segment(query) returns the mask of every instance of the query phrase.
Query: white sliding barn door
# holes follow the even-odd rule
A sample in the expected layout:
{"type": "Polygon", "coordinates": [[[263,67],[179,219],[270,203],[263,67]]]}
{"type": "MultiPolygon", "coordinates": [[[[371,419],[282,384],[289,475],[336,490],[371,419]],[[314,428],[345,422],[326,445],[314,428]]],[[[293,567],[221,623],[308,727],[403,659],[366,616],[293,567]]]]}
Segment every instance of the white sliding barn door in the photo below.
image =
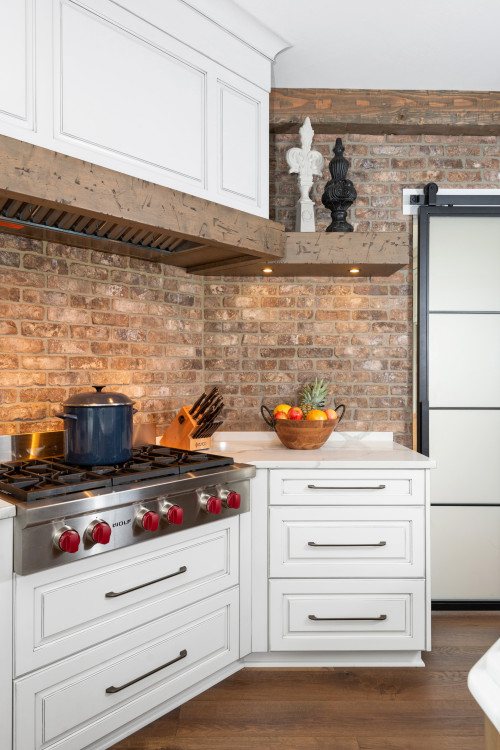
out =
{"type": "Polygon", "coordinates": [[[428,227],[428,346],[427,350],[428,454],[438,462],[431,476],[431,552],[432,598],[436,600],[500,600],[500,211],[495,215],[430,215],[428,227]]]}

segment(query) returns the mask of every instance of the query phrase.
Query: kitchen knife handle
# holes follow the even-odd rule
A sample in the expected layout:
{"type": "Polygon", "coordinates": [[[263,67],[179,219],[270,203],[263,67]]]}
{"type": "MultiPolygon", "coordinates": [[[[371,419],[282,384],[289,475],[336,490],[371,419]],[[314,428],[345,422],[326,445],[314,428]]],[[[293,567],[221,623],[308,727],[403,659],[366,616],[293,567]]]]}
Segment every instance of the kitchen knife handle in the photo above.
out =
{"type": "Polygon", "coordinates": [[[318,617],[314,615],[309,615],[308,619],[315,621],[382,621],[387,619],[387,614],[383,614],[377,617],[318,617]]]}
{"type": "Polygon", "coordinates": [[[134,587],[120,592],[107,592],[105,595],[106,598],[115,598],[132,592],[156,583],[163,581],[181,574],[187,571],[187,566],[181,566],[177,572],[173,573],[165,576],[134,587]]]}
{"type": "Polygon", "coordinates": [[[132,680],[118,687],[112,686],[108,687],[105,692],[108,693],[116,693],[135,684],[140,681],[162,670],[187,657],[187,650],[184,649],[180,651],[179,656],[160,666],[139,677],[132,680]]]}

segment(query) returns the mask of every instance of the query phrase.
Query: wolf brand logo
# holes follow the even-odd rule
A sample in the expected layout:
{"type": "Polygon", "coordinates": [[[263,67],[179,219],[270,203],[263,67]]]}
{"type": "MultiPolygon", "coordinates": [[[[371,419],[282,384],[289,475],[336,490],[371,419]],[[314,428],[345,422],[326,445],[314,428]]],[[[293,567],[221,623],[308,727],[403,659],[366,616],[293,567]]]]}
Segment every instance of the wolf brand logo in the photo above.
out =
{"type": "Polygon", "coordinates": [[[124,526],[130,523],[132,519],[130,519],[130,518],[126,520],[113,523],[112,526],[115,527],[124,526]]]}

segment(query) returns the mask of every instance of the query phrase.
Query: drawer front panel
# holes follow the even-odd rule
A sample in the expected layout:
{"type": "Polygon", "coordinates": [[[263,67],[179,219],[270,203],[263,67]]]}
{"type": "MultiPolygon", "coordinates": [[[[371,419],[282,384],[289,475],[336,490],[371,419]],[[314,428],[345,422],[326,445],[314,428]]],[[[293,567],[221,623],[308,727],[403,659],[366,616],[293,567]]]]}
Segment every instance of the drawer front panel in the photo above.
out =
{"type": "Polygon", "coordinates": [[[275,470],[270,472],[270,505],[312,504],[317,505],[409,505],[421,504],[425,503],[424,486],[424,471],[388,470],[346,470],[328,469],[306,470],[275,470]]]}
{"type": "MultiPolygon", "coordinates": [[[[91,668],[86,668],[86,657],[80,656],[15,681],[14,699],[15,703],[16,750],[36,750],[56,747],[60,750],[78,750],[84,748],[234,661],[238,658],[238,589],[232,589],[152,624],[134,633],[117,639],[122,647],[133,647],[108,659],[104,658],[91,668]]],[[[88,661],[95,663],[99,651],[105,656],[106,648],[100,647],[89,654],[88,661]]]]}
{"type": "MultiPolygon", "coordinates": [[[[120,562],[103,567],[103,557],[96,559],[100,569],[83,571],[76,575],[68,576],[69,567],[16,578],[16,613],[17,623],[15,659],[17,675],[62,658],[159,617],[236,584],[238,573],[238,518],[221,522],[217,531],[180,532],[177,536],[184,535],[184,541],[173,545],[171,540],[155,540],[154,550],[142,555],[123,560],[123,551],[110,552],[110,559],[119,556],[120,562]]],[[[82,568],[79,561],[74,567],[82,568]]]]}
{"type": "Polygon", "coordinates": [[[424,648],[425,622],[424,593],[424,581],[378,581],[309,581],[275,580],[270,582],[270,651],[347,650],[418,650],[424,648]]]}
{"type": "Polygon", "coordinates": [[[423,577],[425,564],[424,553],[424,508],[406,507],[358,507],[354,509],[342,507],[280,507],[270,508],[270,577],[357,577],[361,578],[372,577],[423,577]]]}

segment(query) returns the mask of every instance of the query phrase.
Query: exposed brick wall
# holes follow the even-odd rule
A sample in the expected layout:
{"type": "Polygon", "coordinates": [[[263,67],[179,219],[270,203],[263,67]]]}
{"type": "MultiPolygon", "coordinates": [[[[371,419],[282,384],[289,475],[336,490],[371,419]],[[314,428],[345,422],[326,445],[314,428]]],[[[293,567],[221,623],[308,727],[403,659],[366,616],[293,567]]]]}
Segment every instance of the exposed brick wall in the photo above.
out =
{"type": "MultiPolygon", "coordinates": [[[[240,278],[207,280],[205,295],[205,326],[206,380],[227,385],[230,390],[227,429],[262,429],[257,407],[263,402],[273,406],[280,402],[296,402],[301,384],[317,376],[330,379],[332,397],[348,406],[341,430],[393,430],[397,441],[411,446],[412,412],[412,275],[408,267],[388,278],[354,279],[349,278],[259,279],[240,278]]],[[[500,137],[361,135],[340,133],[351,165],[350,176],[359,195],[348,216],[356,231],[392,231],[405,232],[411,249],[411,217],[401,214],[402,187],[423,187],[428,181],[436,181],[441,188],[500,187],[500,137]]],[[[281,134],[271,138],[270,216],[294,231],[298,176],[289,174],[285,156],[287,149],[300,143],[297,134],[281,134]]],[[[326,155],[324,176],[315,182],[312,192],[317,208],[317,230],[325,229],[331,218],[321,204],[321,196],[329,174],[326,166],[333,155],[335,135],[316,135],[312,146],[326,155]]]]}
{"type": "MultiPolygon", "coordinates": [[[[135,420],[157,423],[160,434],[182,403],[187,403],[206,386],[221,384],[227,405],[225,429],[261,430],[260,405],[296,401],[302,383],[320,377],[331,380],[331,396],[348,407],[343,430],[394,430],[398,442],[411,443],[412,324],[412,276],[407,268],[388,278],[197,278],[172,267],[86,250],[0,234],[0,434],[60,429],[62,423],[53,417],[61,402],[76,390],[88,390],[91,384],[105,384],[133,396],[140,411],[135,420]]],[[[401,213],[402,187],[420,187],[432,179],[442,187],[500,187],[500,137],[342,135],[358,197],[349,217],[356,231],[405,231],[411,248],[411,221],[401,213]]],[[[298,135],[276,135],[271,142],[271,216],[293,230],[297,195],[296,175],[289,175],[284,152],[298,141],[298,135]]],[[[335,136],[317,135],[313,145],[331,159],[335,136]]],[[[313,196],[318,206],[328,172],[314,184],[313,196]]],[[[329,215],[321,207],[317,214],[318,230],[326,227],[329,215]]]]}
{"type": "Polygon", "coordinates": [[[172,267],[105,253],[0,234],[0,434],[62,429],[62,422],[53,416],[67,397],[79,390],[89,390],[90,385],[107,385],[134,398],[140,413],[134,418],[138,422],[157,422],[160,427],[168,423],[178,408],[202,390],[202,305],[203,281],[172,267]]]}

